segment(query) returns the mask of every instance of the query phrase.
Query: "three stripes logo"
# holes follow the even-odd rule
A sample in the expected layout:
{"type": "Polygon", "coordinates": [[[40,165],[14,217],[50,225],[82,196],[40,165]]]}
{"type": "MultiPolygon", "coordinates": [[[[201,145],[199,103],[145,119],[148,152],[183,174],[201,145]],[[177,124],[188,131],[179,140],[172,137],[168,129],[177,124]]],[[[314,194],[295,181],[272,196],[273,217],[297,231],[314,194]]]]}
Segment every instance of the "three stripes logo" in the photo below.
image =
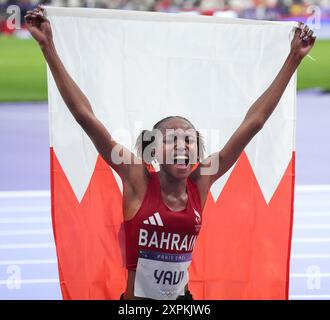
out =
{"type": "Polygon", "coordinates": [[[160,226],[164,226],[164,225],[161,218],[159,214],[159,212],[155,212],[154,214],[149,217],[149,218],[144,220],[143,223],[146,224],[156,225],[160,226]]]}

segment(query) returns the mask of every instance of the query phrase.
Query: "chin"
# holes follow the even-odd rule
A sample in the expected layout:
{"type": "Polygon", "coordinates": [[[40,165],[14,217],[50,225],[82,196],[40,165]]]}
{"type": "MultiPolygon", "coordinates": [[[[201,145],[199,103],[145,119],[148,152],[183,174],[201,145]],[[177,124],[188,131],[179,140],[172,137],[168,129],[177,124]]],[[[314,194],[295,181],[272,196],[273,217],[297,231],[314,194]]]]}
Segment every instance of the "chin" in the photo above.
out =
{"type": "Polygon", "coordinates": [[[190,174],[192,171],[192,166],[193,165],[189,164],[187,166],[169,165],[168,165],[164,168],[163,168],[165,172],[175,178],[180,179],[187,178],[190,174]]]}

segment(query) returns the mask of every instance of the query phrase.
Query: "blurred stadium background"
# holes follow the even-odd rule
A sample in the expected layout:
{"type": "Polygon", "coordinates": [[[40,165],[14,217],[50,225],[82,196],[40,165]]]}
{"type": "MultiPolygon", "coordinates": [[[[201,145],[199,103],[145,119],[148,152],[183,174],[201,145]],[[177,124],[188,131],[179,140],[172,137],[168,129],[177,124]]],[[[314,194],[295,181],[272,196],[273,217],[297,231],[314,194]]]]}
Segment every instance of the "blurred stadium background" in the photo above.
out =
{"type": "Polygon", "coordinates": [[[172,12],[180,14],[197,14],[256,19],[302,21],[311,25],[319,39],[310,54],[312,58],[306,58],[298,69],[298,88],[297,113],[295,213],[291,258],[290,299],[330,299],[330,150],[329,146],[330,136],[329,124],[330,110],[330,0],[148,0],[53,0],[35,1],[28,0],[12,1],[0,0],[0,178],[0,299],[61,299],[58,278],[55,249],[51,226],[50,212],[49,151],[46,66],[40,50],[25,28],[23,18],[26,12],[40,3],[54,6],[93,7],[129,10],[172,12]],[[8,8],[14,5],[20,7],[21,25],[18,29],[10,27],[7,22],[11,12],[8,8]]]}

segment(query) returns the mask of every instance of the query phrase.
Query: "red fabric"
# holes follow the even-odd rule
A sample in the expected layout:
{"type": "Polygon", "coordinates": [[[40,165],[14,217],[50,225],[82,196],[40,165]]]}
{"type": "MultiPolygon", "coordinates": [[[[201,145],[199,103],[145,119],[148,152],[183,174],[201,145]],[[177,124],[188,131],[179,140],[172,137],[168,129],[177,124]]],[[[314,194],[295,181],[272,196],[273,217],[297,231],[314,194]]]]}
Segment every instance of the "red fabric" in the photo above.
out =
{"type": "MultiPolygon", "coordinates": [[[[270,202],[266,203],[256,177],[245,153],[243,152],[216,202],[210,193],[203,214],[203,223],[193,251],[193,259],[189,269],[189,288],[195,299],[288,299],[289,266],[293,207],[294,177],[294,154],[270,202]]],[[[125,266],[125,235],[123,227],[122,202],[121,194],[111,170],[107,164],[99,157],[88,187],[82,200],[79,204],[52,148],[51,150],[51,182],[53,227],[55,237],[61,288],[64,299],[118,299],[126,287],[127,273],[125,266]]]]}
{"type": "Polygon", "coordinates": [[[189,178],[187,182],[188,200],[187,206],[184,210],[177,212],[171,211],[164,203],[161,196],[159,179],[157,173],[152,173],[146,194],[141,206],[136,215],[131,219],[124,222],[126,241],[126,265],[128,269],[136,270],[139,250],[144,250],[146,249],[158,252],[167,253],[191,253],[193,248],[201,226],[201,212],[201,205],[197,187],[193,183],[189,178]],[[193,211],[197,209],[198,215],[193,211]],[[176,242],[178,234],[179,240],[176,242]]]}

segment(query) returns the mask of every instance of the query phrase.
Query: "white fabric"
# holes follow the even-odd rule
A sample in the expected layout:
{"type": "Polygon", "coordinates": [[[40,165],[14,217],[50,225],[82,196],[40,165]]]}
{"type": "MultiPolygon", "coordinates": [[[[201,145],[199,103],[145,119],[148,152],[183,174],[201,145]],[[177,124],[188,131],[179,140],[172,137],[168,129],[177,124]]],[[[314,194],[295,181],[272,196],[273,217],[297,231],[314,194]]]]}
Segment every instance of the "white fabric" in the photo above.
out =
{"type": "Polygon", "coordinates": [[[189,275],[188,268],[191,262],[191,254],[169,254],[165,253],[153,254],[147,251],[145,253],[139,256],[136,271],[134,287],[134,296],[158,300],[175,300],[180,295],[185,295],[185,287],[189,281],[189,275]],[[184,258],[188,256],[190,258],[184,258]],[[150,257],[152,255],[152,260],[150,257]]]}
{"type": "MultiPolygon", "coordinates": [[[[160,119],[169,115],[181,115],[190,119],[206,138],[208,153],[219,150],[227,141],[243,119],[248,109],[270,84],[278,72],[289,52],[294,22],[272,22],[164,13],[95,9],[46,7],[53,31],[54,40],[58,53],[69,73],[88,97],[95,113],[118,141],[132,150],[139,132],[143,129],[150,129],[160,119]]],[[[266,202],[270,200],[291,158],[294,147],[296,74],[291,80],[277,108],[259,134],[253,139],[245,150],[263,192],[266,202]]],[[[91,177],[96,161],[97,153],[91,141],[74,120],[64,103],[48,69],[48,78],[51,144],[69,181],[79,201],[81,201],[91,177]]],[[[213,196],[217,198],[229,176],[231,170],[212,187],[213,196]]]]}

